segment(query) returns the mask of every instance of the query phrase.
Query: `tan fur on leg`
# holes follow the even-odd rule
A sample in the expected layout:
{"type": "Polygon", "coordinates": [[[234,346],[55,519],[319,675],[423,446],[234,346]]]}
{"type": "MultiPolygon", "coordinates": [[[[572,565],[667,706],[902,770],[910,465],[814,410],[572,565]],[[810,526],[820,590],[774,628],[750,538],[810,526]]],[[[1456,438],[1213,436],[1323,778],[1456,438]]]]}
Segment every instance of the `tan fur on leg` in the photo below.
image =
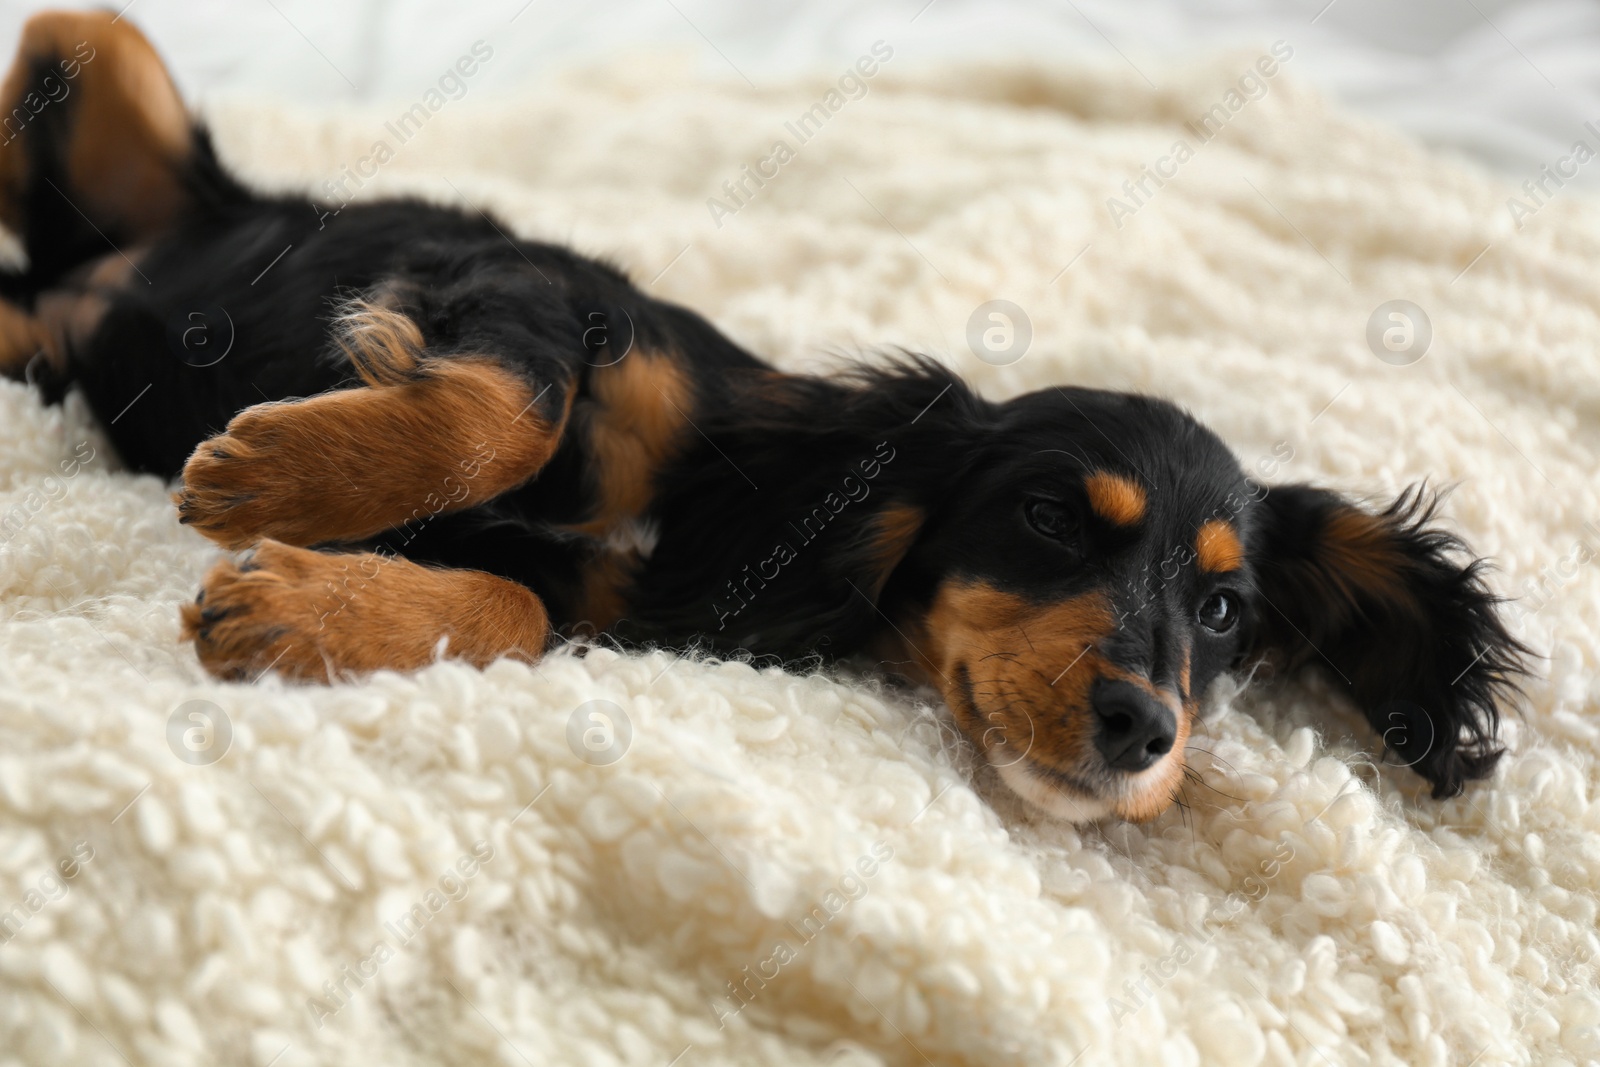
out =
{"type": "MultiPolygon", "coordinates": [[[[27,20],[15,60],[0,87],[0,115],[33,114],[47,108],[71,107],[74,119],[65,161],[65,196],[101,230],[115,231],[121,240],[139,241],[161,234],[175,221],[188,195],[181,181],[181,167],[192,148],[190,118],[164,65],[146,38],[126,20],[119,20],[110,12],[43,12],[27,20]],[[46,103],[27,100],[36,64],[47,63],[61,94],[46,103]]],[[[23,229],[23,197],[36,147],[30,120],[0,144],[0,222],[18,233],[23,229]]]]}
{"type": "Polygon", "coordinates": [[[364,538],[402,524],[489,500],[529,480],[555,452],[566,418],[553,425],[533,408],[536,394],[530,383],[500,362],[486,358],[423,359],[416,325],[399,313],[369,307],[344,320],[340,338],[369,386],[327,393],[299,401],[262,404],[243,411],[230,422],[226,432],[201,444],[183,469],[183,488],[175,497],[182,520],[226,547],[240,548],[266,537],[298,545],[364,538]]]}
{"type": "Polygon", "coordinates": [[[538,596],[520,584],[479,571],[424,567],[399,557],[318,552],[267,541],[243,560],[220,562],[208,575],[198,601],[183,608],[182,630],[210,674],[229,679],[248,679],[268,669],[303,680],[330,681],[343,675],[384,669],[413,670],[432,662],[442,639],[446,655],[481,667],[504,655],[533,662],[542,654],[549,632],[548,616],[538,596]]]}

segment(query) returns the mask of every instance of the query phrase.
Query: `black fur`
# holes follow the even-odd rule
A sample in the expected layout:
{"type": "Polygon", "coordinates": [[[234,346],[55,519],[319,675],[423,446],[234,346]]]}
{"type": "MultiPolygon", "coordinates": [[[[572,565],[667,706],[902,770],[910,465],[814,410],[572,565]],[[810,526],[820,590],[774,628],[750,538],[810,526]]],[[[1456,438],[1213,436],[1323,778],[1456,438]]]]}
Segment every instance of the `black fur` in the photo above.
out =
{"type": "Polygon", "coordinates": [[[1354,507],[1333,492],[1301,485],[1273,487],[1261,505],[1255,541],[1259,651],[1280,655],[1289,667],[1318,664],[1336,676],[1398,758],[1433,783],[1434,797],[1457,795],[1466,781],[1489,776],[1504,750],[1497,740],[1500,704],[1510,699],[1528,650],[1510,635],[1494,607],[1499,601],[1484,581],[1485,561],[1472,559],[1463,541],[1433,524],[1439,499],[1416,485],[1375,517],[1398,566],[1392,579],[1404,593],[1330,569],[1323,540],[1330,517],[1354,507]]]}

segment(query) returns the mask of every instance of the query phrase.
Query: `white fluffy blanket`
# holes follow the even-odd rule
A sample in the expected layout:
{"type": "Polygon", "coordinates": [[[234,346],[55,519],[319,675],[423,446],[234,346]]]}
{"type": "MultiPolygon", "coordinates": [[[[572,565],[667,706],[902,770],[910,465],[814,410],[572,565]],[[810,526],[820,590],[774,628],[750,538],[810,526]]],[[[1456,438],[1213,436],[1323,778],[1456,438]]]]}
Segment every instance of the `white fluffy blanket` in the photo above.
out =
{"type": "Polygon", "coordinates": [[[346,188],[364,197],[404,190],[493,210],[515,230],[613,258],[653,291],[701,309],[739,340],[795,369],[892,344],[942,354],[994,397],[1064,381],[1161,393],[1191,407],[1272,480],[1313,479],[1384,497],[1422,476],[1456,484],[1447,520],[1499,563],[1502,591],[1543,583],[1516,626],[1543,654],[1523,716],[1506,724],[1512,751],[1493,780],[1437,804],[1410,773],[1360,758],[1373,739],[1354,713],[1319,685],[1222,691],[1192,747],[1187,803],[1151,824],[1072,828],[1023,811],[951,741],[937,705],[863,681],[599,649],[479,672],[453,664],[331,688],[213,682],[177,638],[177,611],[218,553],[176,522],[163,484],[125,473],[79,403],[46,410],[22,386],[0,386],[0,1032],[0,1064],[678,1064],[1554,1064],[1600,1058],[1596,660],[1600,649],[1600,546],[1600,360],[1600,210],[1564,193],[1515,226],[1505,186],[1333,110],[1283,69],[1227,104],[1256,53],[1178,71],[980,68],[921,73],[892,58],[803,145],[784,125],[829,96],[844,68],[777,88],[708,84],[676,65],[637,58],[530,90],[515,106],[451,100],[404,146],[385,127],[402,109],[315,117],[242,102],[214,112],[223,154],[263,184],[314,189],[389,139],[394,157],[346,188]],[[1422,306],[1434,337],[1422,361],[1399,367],[1375,358],[1365,335],[1374,308],[1396,298],[1422,306]],[[996,298],[1025,309],[1033,338],[1021,361],[995,368],[967,348],[971,312],[996,298]],[[738,205],[722,192],[783,139],[794,155],[738,205]],[[580,705],[609,700],[620,760],[579,759],[608,740],[580,705]],[[1227,124],[1204,145],[1185,124],[1221,102],[1227,124]],[[1156,166],[1174,176],[1135,199],[1122,187],[1156,166]],[[1185,138],[1193,158],[1161,164],[1185,138]]]}

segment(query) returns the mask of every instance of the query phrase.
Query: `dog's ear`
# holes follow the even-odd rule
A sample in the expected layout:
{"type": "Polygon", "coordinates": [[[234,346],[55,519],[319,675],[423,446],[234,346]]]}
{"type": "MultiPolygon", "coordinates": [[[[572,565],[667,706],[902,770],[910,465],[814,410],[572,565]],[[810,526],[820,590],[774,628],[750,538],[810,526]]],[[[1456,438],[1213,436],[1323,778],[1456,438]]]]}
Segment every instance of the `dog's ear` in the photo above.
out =
{"type": "Polygon", "coordinates": [[[904,559],[923,530],[926,520],[926,508],[902,501],[894,501],[880,507],[866,524],[856,544],[841,557],[848,577],[860,585],[862,593],[876,604],[889,580],[904,559]]]}
{"type": "Polygon", "coordinates": [[[1273,486],[1256,507],[1250,546],[1255,583],[1250,656],[1261,655],[1290,669],[1319,662],[1342,682],[1390,750],[1432,783],[1436,799],[1456,795],[1466,780],[1489,776],[1504,750],[1497,738],[1500,704],[1514,693],[1529,650],[1508,632],[1496,609],[1500,600],[1483,582],[1484,561],[1471,558],[1461,540],[1431,524],[1439,501],[1421,486],[1411,488],[1383,512],[1371,513],[1331,492],[1304,485],[1273,486]]]}

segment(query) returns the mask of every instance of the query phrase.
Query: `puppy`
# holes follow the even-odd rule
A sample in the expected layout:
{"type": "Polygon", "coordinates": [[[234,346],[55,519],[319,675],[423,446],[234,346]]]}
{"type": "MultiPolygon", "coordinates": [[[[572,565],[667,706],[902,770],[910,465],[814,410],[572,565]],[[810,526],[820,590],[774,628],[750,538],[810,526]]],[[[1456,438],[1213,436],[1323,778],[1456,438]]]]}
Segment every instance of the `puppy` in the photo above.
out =
{"type": "Polygon", "coordinates": [[[795,658],[866,653],[932,681],[965,734],[1019,795],[1059,817],[1152,819],[1174,800],[1200,695],[1223,672],[1254,661],[1321,668],[1366,714],[1384,744],[1446,797],[1495,767],[1498,717],[1526,654],[1501,623],[1478,561],[1432,523],[1434,503],[1419,489],[1374,512],[1321,487],[1253,484],[1223,442],[1170,402],[1068,386],[992,403],[932,360],[910,358],[830,378],[778,373],[694,314],[637,290],[620,272],[562,247],[515,239],[481,215],[405,200],[325,208],[303,198],[260,195],[228,175],[140,33],[105,14],[45,14],[31,20],[2,91],[7,139],[0,149],[0,220],[24,239],[28,267],[0,278],[0,367],[58,397],[70,384],[83,392],[130,468],[180,479],[180,520],[242,557],[217,564],[182,622],[202,665],[221,678],[248,679],[266,670],[320,682],[370,670],[418,668],[443,653],[482,665],[504,655],[537,660],[554,632],[603,631],[623,640],[795,658]]]}

